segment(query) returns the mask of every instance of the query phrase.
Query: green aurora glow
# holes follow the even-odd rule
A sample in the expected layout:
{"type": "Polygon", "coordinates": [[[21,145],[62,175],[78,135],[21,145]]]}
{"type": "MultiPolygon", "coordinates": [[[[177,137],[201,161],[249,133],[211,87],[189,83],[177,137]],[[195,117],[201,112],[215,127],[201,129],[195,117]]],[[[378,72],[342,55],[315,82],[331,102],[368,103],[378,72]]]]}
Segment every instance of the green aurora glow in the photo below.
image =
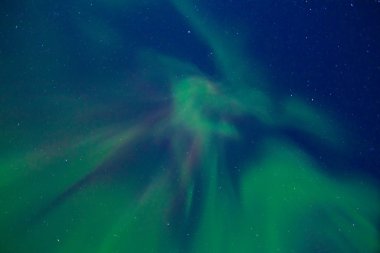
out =
{"type": "MultiPolygon", "coordinates": [[[[0,252],[216,252],[259,252],[263,253],[288,252],[378,252],[380,248],[377,224],[380,210],[379,190],[368,178],[358,176],[354,178],[334,176],[324,172],[326,168],[311,154],[290,137],[280,133],[284,129],[291,129],[309,137],[312,141],[323,144],[334,152],[349,152],[341,142],[343,130],[332,118],[296,97],[275,100],[271,96],[270,85],[253,63],[244,56],[243,42],[229,37],[206,15],[200,15],[188,1],[174,0],[170,3],[189,23],[190,27],[209,47],[213,53],[218,76],[204,73],[191,63],[147,49],[141,49],[138,53],[142,69],[168,86],[167,108],[159,108],[141,117],[132,117],[120,124],[97,119],[83,120],[81,127],[75,124],[72,131],[66,131],[64,126],[78,119],[97,112],[110,105],[97,101],[78,102],[74,99],[52,94],[51,98],[66,100],[68,106],[57,120],[42,133],[38,133],[38,126],[13,130],[5,123],[1,150],[6,154],[0,158],[0,197],[2,209],[0,216],[0,252]],[[236,181],[230,176],[226,153],[229,146],[247,142],[245,132],[240,130],[236,119],[249,119],[253,125],[250,131],[266,129],[255,144],[255,154],[235,165],[240,172],[236,181]],[[22,145],[6,145],[5,139],[18,134],[22,137],[31,134],[30,139],[22,145]]],[[[114,8],[135,8],[138,1],[100,1],[114,8]]],[[[95,37],[108,27],[101,25],[101,31],[86,31],[95,37]]],[[[115,101],[124,95],[115,90],[115,101]]]]}

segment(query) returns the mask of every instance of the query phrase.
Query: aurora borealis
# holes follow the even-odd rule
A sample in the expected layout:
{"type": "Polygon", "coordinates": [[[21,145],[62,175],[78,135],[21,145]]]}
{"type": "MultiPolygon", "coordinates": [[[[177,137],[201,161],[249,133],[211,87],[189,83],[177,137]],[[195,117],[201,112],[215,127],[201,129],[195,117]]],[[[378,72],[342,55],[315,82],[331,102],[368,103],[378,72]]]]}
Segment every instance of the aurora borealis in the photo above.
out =
{"type": "MultiPolygon", "coordinates": [[[[288,84],[297,80],[277,80],[274,72],[252,48],[252,34],[269,33],[243,18],[237,19],[226,10],[218,14],[218,3],[185,0],[149,1],[82,1],[61,2],[49,1],[25,1],[5,4],[1,26],[8,39],[1,42],[0,127],[0,252],[190,252],[257,252],[264,253],[285,252],[362,252],[375,253],[380,250],[379,233],[380,204],[377,161],[372,156],[362,163],[356,154],[359,147],[369,145],[368,150],[376,149],[364,139],[364,135],[342,120],[342,109],[336,108],[321,98],[319,104],[288,84]]],[[[270,18],[252,7],[256,4],[243,1],[239,5],[266,19],[270,18]]],[[[330,9],[338,8],[336,4],[326,4],[330,9]]]]}

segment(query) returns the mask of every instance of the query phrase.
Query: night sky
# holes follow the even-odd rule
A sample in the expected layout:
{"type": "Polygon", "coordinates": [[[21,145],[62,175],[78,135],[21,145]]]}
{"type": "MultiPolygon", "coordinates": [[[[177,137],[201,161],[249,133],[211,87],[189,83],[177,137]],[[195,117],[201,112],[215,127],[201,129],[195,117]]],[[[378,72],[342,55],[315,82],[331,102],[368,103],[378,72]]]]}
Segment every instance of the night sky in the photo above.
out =
{"type": "Polygon", "coordinates": [[[0,8],[0,253],[45,252],[190,252],[326,253],[349,252],[376,253],[380,251],[380,31],[380,2],[375,0],[311,1],[270,0],[266,1],[201,0],[71,0],[65,1],[41,0],[1,1],[0,8]]]}

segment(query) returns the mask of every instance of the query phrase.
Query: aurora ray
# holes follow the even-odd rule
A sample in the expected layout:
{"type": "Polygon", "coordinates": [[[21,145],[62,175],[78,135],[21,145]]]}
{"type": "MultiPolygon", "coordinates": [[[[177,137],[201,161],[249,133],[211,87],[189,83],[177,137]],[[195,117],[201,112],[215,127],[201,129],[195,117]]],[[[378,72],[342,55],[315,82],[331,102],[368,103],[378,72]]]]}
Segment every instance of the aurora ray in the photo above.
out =
{"type": "MultiPolygon", "coordinates": [[[[49,110],[40,116],[41,121],[51,122],[41,134],[38,125],[34,128],[22,127],[16,131],[11,130],[12,116],[5,114],[3,139],[20,134],[14,145],[8,145],[2,139],[1,148],[8,155],[1,158],[0,198],[3,209],[0,215],[1,252],[264,252],[376,252],[380,249],[378,224],[380,211],[379,190],[375,181],[359,173],[360,168],[354,168],[355,177],[326,173],[335,163],[321,163],[311,146],[319,148],[338,160],[351,154],[344,142],[346,130],[335,121],[334,117],[309,104],[301,97],[272,94],[275,89],[260,70],[260,64],[245,51],[244,43],[227,32],[231,27],[222,27],[201,7],[186,0],[156,2],[150,1],[100,1],[95,3],[112,12],[120,9],[141,11],[142,7],[158,5],[163,6],[179,16],[212,54],[213,71],[208,71],[190,60],[157,49],[134,45],[116,28],[108,29],[108,22],[94,14],[95,24],[90,28],[86,20],[77,27],[89,41],[96,41],[119,47],[125,42],[133,63],[120,80],[107,74],[99,96],[96,88],[82,97],[50,90],[50,97],[34,93],[33,99],[49,110]],[[30,137],[21,147],[15,144],[25,136],[30,137]],[[108,36],[109,40],[102,41],[101,36],[108,36]],[[58,101],[66,106],[54,106],[58,101]]],[[[17,114],[23,115],[29,112],[27,106],[17,114]]],[[[15,108],[13,100],[8,107],[15,108]]]]}

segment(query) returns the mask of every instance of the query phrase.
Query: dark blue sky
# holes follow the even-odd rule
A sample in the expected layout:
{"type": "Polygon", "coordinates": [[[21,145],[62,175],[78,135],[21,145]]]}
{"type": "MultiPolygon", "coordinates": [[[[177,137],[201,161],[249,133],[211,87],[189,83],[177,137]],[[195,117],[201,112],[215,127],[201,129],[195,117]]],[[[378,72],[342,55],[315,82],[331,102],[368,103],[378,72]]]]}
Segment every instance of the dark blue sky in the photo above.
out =
{"type": "MultiPolygon", "coordinates": [[[[300,95],[322,109],[335,114],[340,123],[358,135],[361,142],[354,146],[355,152],[367,167],[376,170],[380,167],[378,156],[380,145],[380,85],[380,3],[374,0],[358,1],[221,1],[217,1],[195,1],[208,11],[221,27],[226,26],[229,32],[238,32],[243,28],[245,33],[248,32],[247,53],[270,74],[269,79],[280,95],[293,94],[300,95]]],[[[151,48],[192,62],[211,75],[214,70],[213,62],[207,56],[210,50],[196,35],[186,33],[188,25],[184,19],[175,13],[172,7],[161,4],[146,5],[132,10],[122,9],[118,11],[102,8],[88,1],[25,1],[19,2],[5,1],[0,9],[0,45],[1,65],[0,76],[4,91],[14,90],[10,94],[22,91],[36,93],[59,87],[65,91],[85,93],[96,88],[96,81],[104,79],[111,83],[121,79],[127,70],[134,72],[134,51],[140,47],[151,48]],[[97,22],[97,18],[119,33],[119,38],[108,40],[109,34],[104,35],[105,40],[91,41],[83,34],[83,30],[97,22]]]]}

